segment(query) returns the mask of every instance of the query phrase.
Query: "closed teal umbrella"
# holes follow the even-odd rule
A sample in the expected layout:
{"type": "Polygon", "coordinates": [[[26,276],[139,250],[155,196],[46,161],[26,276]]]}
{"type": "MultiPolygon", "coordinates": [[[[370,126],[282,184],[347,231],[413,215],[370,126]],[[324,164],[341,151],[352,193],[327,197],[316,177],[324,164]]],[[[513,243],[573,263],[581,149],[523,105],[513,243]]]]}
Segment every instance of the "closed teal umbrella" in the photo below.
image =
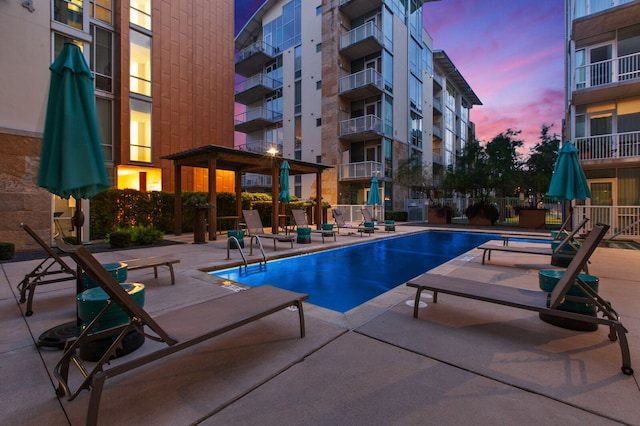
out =
{"type": "Polygon", "coordinates": [[[577,154],[578,152],[577,148],[570,142],[564,142],[559,151],[547,195],[551,197],[570,201],[576,199],[585,200],[592,197],[585,174],[579,162],[577,154]]]}
{"type": "Polygon", "coordinates": [[[375,220],[376,214],[376,205],[381,204],[381,200],[379,192],[379,186],[377,177],[372,177],[370,189],[368,196],[367,203],[369,205],[374,205],[374,211],[373,215],[375,220]]]}
{"type": "MultiPolygon", "coordinates": [[[[61,52],[50,67],[51,72],[49,94],[46,114],[42,148],[37,183],[48,191],[65,199],[71,196],[76,199],[76,210],[73,222],[77,229],[77,243],[82,244],[82,235],[81,231],[84,220],[81,198],[89,199],[110,185],[103,157],[98,127],[92,72],[87,64],[79,47],[73,43],[66,43],[61,52]]],[[[81,322],[78,316],[77,321],[56,327],[44,333],[40,338],[40,343],[46,346],[57,346],[65,343],[61,336],[77,335],[81,322]]],[[[77,293],[83,292],[82,273],[78,267],[77,276],[77,293]]]]}
{"type": "Polygon", "coordinates": [[[289,177],[289,173],[290,167],[288,161],[284,160],[281,166],[280,173],[280,183],[281,191],[278,198],[280,202],[286,203],[290,202],[289,177]]]}
{"type": "Polygon", "coordinates": [[[58,57],[50,67],[51,77],[38,180],[38,185],[59,196],[66,199],[72,196],[76,199],[90,198],[109,186],[109,182],[101,148],[93,86],[93,76],[78,46],[72,43],[66,43],[58,57]]]}

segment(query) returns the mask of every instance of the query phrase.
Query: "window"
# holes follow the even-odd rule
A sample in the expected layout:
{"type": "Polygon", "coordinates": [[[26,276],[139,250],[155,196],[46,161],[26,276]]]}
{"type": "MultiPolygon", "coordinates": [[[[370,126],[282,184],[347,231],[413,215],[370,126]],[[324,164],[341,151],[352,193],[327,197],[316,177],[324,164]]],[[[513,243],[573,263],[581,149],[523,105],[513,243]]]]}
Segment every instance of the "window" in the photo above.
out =
{"type": "Polygon", "coordinates": [[[112,11],[113,7],[112,0],[90,0],[90,16],[94,19],[101,21],[111,26],[113,23],[112,19],[113,15],[112,11]]]}
{"type": "Polygon", "coordinates": [[[316,52],[321,52],[322,44],[323,43],[320,43],[316,44],[316,52]]]}
{"type": "Polygon", "coordinates": [[[302,93],[301,81],[299,80],[294,83],[294,114],[299,114],[301,113],[302,93]]]}
{"type": "Polygon", "coordinates": [[[322,82],[321,80],[317,80],[316,83],[316,90],[320,90],[322,86],[322,82]]]}
{"type": "Polygon", "coordinates": [[[98,26],[93,26],[94,34],[94,45],[91,68],[94,72],[95,80],[95,88],[104,92],[113,93],[112,44],[112,33],[98,26]]]}
{"type": "Polygon", "coordinates": [[[133,161],[151,163],[151,103],[135,99],[130,99],[130,160],[133,161]]]}
{"type": "Polygon", "coordinates": [[[68,25],[79,30],[83,30],[83,0],[54,0],[53,5],[53,16],[55,21],[68,25]]]}
{"type": "Polygon", "coordinates": [[[151,0],[132,0],[130,3],[130,23],[138,26],[147,30],[151,31],[151,0]]]}
{"type": "Polygon", "coordinates": [[[133,30],[130,33],[130,91],[151,97],[151,37],[133,30]]]}
{"type": "Polygon", "coordinates": [[[316,121],[316,127],[320,127],[322,124],[322,120],[321,118],[317,118],[316,121]]]}
{"type": "Polygon", "coordinates": [[[96,100],[96,108],[99,125],[99,129],[101,134],[101,144],[104,160],[107,162],[113,162],[113,142],[112,131],[113,116],[112,101],[108,99],[97,97],[96,100]]]}
{"type": "Polygon", "coordinates": [[[316,7],[316,16],[318,16],[322,14],[322,7],[321,5],[316,7]]]}

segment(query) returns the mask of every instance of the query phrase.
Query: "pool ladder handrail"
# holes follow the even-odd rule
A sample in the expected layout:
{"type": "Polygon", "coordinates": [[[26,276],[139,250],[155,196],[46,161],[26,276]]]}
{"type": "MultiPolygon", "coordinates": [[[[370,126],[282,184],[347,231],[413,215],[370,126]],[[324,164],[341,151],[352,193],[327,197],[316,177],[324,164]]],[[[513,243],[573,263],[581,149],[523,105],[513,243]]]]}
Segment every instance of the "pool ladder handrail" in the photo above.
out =
{"type": "MultiPolygon", "coordinates": [[[[248,263],[242,247],[238,239],[234,236],[230,236],[227,240],[227,260],[231,259],[230,258],[230,253],[231,243],[233,242],[241,255],[244,263],[245,269],[246,270],[248,266],[248,263]]],[[[263,260],[259,261],[260,265],[263,261],[266,266],[266,256],[262,246],[261,242],[256,235],[256,240],[260,248],[262,254],[263,260]]]]}

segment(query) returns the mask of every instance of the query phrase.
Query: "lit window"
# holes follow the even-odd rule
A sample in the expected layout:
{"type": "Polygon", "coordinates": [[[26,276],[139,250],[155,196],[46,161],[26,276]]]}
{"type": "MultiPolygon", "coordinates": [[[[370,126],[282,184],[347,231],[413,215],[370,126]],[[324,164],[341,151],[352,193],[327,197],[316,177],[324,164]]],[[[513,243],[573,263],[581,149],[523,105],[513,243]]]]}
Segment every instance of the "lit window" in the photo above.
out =
{"type": "Polygon", "coordinates": [[[90,16],[95,19],[102,21],[110,25],[112,24],[112,18],[113,0],[90,0],[90,16]]]}
{"type": "Polygon", "coordinates": [[[54,0],[53,5],[53,10],[54,20],[80,30],[83,30],[83,0],[54,0]]]}
{"type": "Polygon", "coordinates": [[[130,23],[141,27],[148,30],[151,30],[151,0],[132,0],[130,3],[130,23]]]}
{"type": "Polygon", "coordinates": [[[134,99],[130,99],[130,160],[138,162],[151,162],[151,103],[134,99]]]}
{"type": "Polygon", "coordinates": [[[151,38],[137,31],[130,31],[130,91],[151,97],[151,38]]]}

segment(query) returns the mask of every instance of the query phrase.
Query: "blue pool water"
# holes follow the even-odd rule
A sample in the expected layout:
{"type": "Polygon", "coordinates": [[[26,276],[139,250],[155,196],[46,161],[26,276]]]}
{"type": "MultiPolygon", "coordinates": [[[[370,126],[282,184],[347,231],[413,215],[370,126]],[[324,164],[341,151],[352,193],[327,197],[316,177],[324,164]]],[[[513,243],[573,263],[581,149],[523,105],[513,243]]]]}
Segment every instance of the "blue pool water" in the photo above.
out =
{"type": "Polygon", "coordinates": [[[250,265],[248,269],[238,268],[209,272],[213,275],[251,286],[269,284],[282,288],[311,295],[308,302],[339,312],[345,312],[427,271],[448,261],[481,244],[493,239],[499,239],[499,235],[478,233],[435,231],[430,231],[408,235],[383,239],[370,242],[272,261],[261,267],[250,265]]]}

